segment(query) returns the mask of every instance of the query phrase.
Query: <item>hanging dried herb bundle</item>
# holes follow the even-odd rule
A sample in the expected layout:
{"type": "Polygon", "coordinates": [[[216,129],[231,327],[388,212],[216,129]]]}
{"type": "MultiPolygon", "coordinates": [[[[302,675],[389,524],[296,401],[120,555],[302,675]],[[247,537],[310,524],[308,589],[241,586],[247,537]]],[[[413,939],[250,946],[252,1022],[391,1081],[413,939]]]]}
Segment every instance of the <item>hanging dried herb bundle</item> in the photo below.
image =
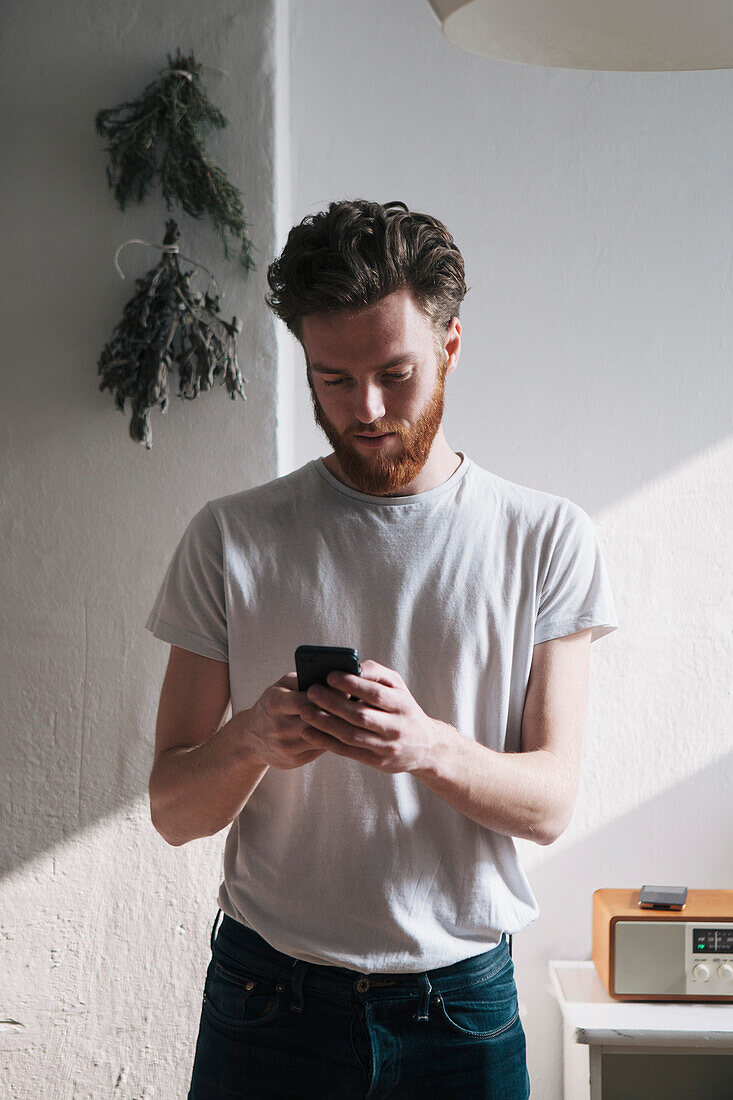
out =
{"type": "Polygon", "coordinates": [[[228,125],[220,110],[208,100],[200,81],[201,66],[192,55],[182,56],[179,48],[175,60],[168,55],[169,67],[158,80],[148,85],[138,99],[96,113],[95,124],[97,132],[108,139],[107,151],[110,159],[107,169],[108,182],[121,209],[132,199],[140,203],[150,191],[157,170],[168,210],[173,199],[194,218],[210,217],[223,242],[225,257],[229,257],[227,233],[241,244],[240,259],[246,274],[255,266],[252,257],[253,246],[248,236],[241,195],[206,152],[202,141],[203,129],[212,126],[222,128],[228,125]]]}
{"type": "Polygon", "coordinates": [[[132,412],[129,434],[134,441],[152,447],[150,412],[157,405],[166,413],[169,396],[169,375],[177,366],[179,374],[179,397],[189,400],[212,388],[217,377],[225,384],[231,398],[246,397],[236,355],[236,340],[242,324],[235,316],[229,324],[220,317],[218,296],[192,290],[190,283],[195,270],[181,271],[177,249],[180,233],[173,219],[167,221],[163,255],[159,264],[136,282],[137,291],[125,307],[122,321],[116,327],[98,362],[98,372],[102,377],[99,390],[109,389],[114,395],[116,407],[124,412],[125,400],[129,400],[132,412]]]}

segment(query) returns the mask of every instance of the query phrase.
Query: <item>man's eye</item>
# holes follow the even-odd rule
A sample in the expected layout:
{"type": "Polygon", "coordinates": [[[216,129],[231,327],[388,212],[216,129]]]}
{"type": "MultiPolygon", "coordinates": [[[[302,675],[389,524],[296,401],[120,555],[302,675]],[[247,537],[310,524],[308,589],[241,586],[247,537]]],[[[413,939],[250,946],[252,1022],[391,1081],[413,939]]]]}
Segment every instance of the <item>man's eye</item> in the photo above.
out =
{"type": "MultiPolygon", "coordinates": [[[[401,374],[389,374],[384,376],[386,380],[397,384],[408,380],[410,376],[408,372],[401,374]]],[[[324,385],[328,387],[340,385],[346,380],[342,379],[329,381],[324,379],[324,385]]]]}

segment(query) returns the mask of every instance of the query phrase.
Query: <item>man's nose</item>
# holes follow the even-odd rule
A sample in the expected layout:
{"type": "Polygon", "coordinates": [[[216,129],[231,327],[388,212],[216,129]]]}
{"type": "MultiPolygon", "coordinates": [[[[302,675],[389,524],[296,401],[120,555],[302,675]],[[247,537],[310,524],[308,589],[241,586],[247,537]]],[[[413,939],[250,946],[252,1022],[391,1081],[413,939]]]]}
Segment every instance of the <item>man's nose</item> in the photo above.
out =
{"type": "Polygon", "coordinates": [[[381,387],[376,384],[372,385],[367,383],[357,389],[355,401],[354,415],[361,423],[368,424],[384,416],[385,409],[381,387]]]}

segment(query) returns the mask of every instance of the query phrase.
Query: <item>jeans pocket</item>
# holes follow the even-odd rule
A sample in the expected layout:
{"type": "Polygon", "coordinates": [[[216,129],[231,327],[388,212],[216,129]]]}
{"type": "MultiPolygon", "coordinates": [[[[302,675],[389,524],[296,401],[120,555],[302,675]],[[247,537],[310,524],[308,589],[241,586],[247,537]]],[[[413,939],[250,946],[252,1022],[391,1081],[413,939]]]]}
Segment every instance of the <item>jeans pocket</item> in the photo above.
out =
{"type": "Polygon", "coordinates": [[[253,971],[231,967],[214,958],[210,963],[205,982],[203,1000],[204,1008],[217,1020],[232,1027],[249,1027],[266,1023],[274,1017],[280,1007],[285,985],[253,971]]]}
{"type": "Polygon", "coordinates": [[[518,1017],[518,998],[511,959],[497,974],[457,989],[439,994],[435,999],[439,1018],[455,1032],[477,1039],[488,1039],[500,1036],[514,1025],[518,1017]]]}

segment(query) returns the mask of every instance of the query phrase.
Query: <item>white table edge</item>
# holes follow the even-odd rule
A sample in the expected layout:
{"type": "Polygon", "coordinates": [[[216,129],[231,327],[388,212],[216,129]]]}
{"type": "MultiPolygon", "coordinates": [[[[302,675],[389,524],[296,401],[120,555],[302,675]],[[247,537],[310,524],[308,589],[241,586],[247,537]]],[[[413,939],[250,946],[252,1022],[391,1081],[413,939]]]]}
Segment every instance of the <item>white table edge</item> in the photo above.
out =
{"type": "Polygon", "coordinates": [[[607,1000],[589,1006],[587,1002],[568,1001],[560,981],[559,970],[563,968],[579,968],[596,971],[592,960],[549,960],[548,964],[554,993],[575,1042],[590,1046],[659,1047],[683,1049],[726,1051],[733,1055],[733,1004],[694,1004],[694,1008],[704,1010],[698,1015],[708,1015],[714,1011],[716,1027],[708,1028],[647,1024],[624,1027],[624,1020],[628,1020],[630,1007],[637,1018],[645,1013],[651,1016],[661,1008],[667,1010],[666,1015],[680,1014],[680,1009],[689,1014],[691,1002],[626,1002],[612,999],[597,978],[607,1000]],[[607,1019],[603,1022],[580,1022],[577,1017],[584,1012],[587,1017],[589,1007],[598,1009],[607,1016],[619,1016],[616,1027],[607,1019]]]}

